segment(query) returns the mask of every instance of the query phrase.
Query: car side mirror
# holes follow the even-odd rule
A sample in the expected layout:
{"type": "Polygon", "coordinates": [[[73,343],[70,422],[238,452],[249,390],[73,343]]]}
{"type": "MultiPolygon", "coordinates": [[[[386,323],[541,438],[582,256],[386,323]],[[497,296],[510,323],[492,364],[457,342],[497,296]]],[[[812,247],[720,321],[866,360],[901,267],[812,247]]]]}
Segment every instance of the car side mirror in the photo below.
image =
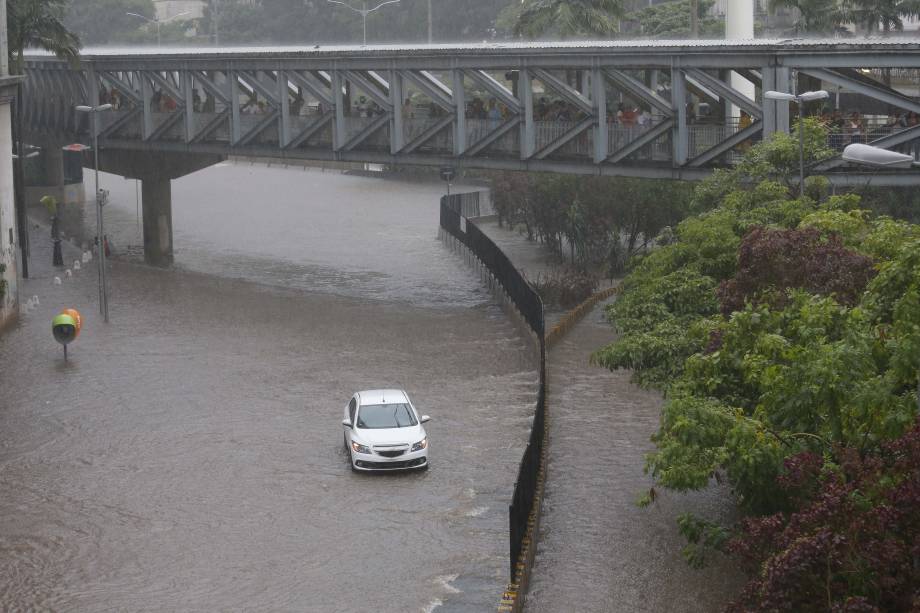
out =
{"type": "Polygon", "coordinates": [[[420,420],[421,423],[425,423],[431,420],[430,416],[427,415],[423,415],[420,420]]]}
{"type": "Polygon", "coordinates": [[[342,421],[342,425],[348,428],[352,428],[352,424],[350,420],[349,420],[346,419],[342,421]]]}

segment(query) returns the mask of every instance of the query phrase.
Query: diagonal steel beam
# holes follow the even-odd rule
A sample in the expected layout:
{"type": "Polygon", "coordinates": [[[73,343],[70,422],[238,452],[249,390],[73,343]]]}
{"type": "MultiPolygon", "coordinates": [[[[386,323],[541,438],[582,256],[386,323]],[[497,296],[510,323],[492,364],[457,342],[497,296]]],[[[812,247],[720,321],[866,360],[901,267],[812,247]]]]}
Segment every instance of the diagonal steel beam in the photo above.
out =
{"type": "Polygon", "coordinates": [[[552,74],[547,70],[539,68],[531,68],[532,75],[554,90],[562,97],[572,104],[578,107],[584,112],[589,115],[593,115],[594,109],[590,101],[579,92],[552,74]]]}
{"type": "Polygon", "coordinates": [[[653,142],[662,135],[665,134],[674,127],[675,122],[673,118],[668,118],[650,129],[637,139],[632,141],[609,156],[606,161],[613,163],[618,163],[633,153],[645,146],[653,142]]]}
{"type": "Polygon", "coordinates": [[[763,88],[762,79],[762,74],[757,70],[741,68],[738,68],[733,70],[735,72],[752,83],[757,87],[763,88]]]}
{"type": "MultiPolygon", "coordinates": [[[[250,87],[264,97],[272,107],[278,108],[279,102],[277,92],[261,83],[254,71],[239,71],[236,73],[237,83],[250,87]]],[[[262,71],[269,75],[271,74],[267,71],[262,71]]],[[[275,78],[270,76],[271,79],[275,78]]]]}
{"type": "Polygon", "coordinates": [[[191,72],[195,80],[202,85],[202,87],[216,99],[225,105],[229,104],[229,98],[225,89],[213,82],[210,78],[205,75],[204,71],[195,70],[191,72]]]}
{"type": "Polygon", "coordinates": [[[452,113],[455,111],[452,96],[452,92],[446,94],[443,88],[439,82],[432,81],[433,77],[427,72],[410,71],[399,71],[402,76],[416,85],[427,96],[440,107],[452,113]]]}
{"type": "Polygon", "coordinates": [[[142,115],[143,111],[141,107],[136,107],[99,132],[99,137],[102,138],[115,133],[132,120],[142,115]]]}
{"type": "Polygon", "coordinates": [[[440,132],[453,123],[454,119],[452,116],[445,116],[431,126],[427,128],[419,135],[401,149],[398,153],[405,154],[411,153],[435,136],[440,132]]]}
{"type": "Polygon", "coordinates": [[[881,86],[875,87],[856,79],[844,75],[832,70],[819,68],[800,69],[801,72],[867,96],[874,99],[879,100],[896,107],[915,112],[920,114],[920,104],[905,96],[894,94],[881,86]]]}
{"type": "Polygon", "coordinates": [[[106,71],[101,71],[97,74],[100,79],[103,79],[109,82],[122,94],[136,102],[140,102],[141,98],[135,91],[131,85],[126,83],[121,79],[117,77],[113,73],[106,71]]]}
{"type": "Polygon", "coordinates": [[[277,121],[279,116],[279,112],[276,110],[270,112],[251,129],[240,137],[235,146],[245,146],[265,130],[277,121]]]}
{"type": "Polygon", "coordinates": [[[673,110],[670,102],[657,95],[657,93],[645,86],[645,84],[628,74],[620,70],[612,69],[607,69],[602,71],[607,77],[621,88],[640,98],[652,107],[668,117],[673,116],[673,110]]]}
{"type": "Polygon", "coordinates": [[[502,124],[486,136],[475,143],[466,150],[465,157],[471,157],[476,155],[501,138],[507,133],[522,123],[520,116],[514,116],[502,124]]]}
{"type": "Polygon", "coordinates": [[[763,111],[760,105],[748,98],[747,96],[716,78],[699,69],[693,68],[687,68],[686,74],[724,100],[730,101],[753,117],[761,120],[763,116],[763,111]]]}
{"type": "Polygon", "coordinates": [[[229,121],[230,115],[230,109],[228,108],[218,113],[210,120],[194,135],[190,141],[191,144],[202,142],[222,124],[229,121]]]}
{"type": "Polygon", "coordinates": [[[151,133],[145,140],[149,140],[151,141],[160,139],[166,132],[180,122],[186,114],[183,110],[177,110],[177,111],[169,114],[170,116],[151,133]]]}
{"type": "Polygon", "coordinates": [[[341,148],[343,151],[349,151],[353,149],[362,142],[371,136],[376,132],[389,123],[389,117],[385,114],[379,116],[365,128],[350,138],[341,148]]]}
{"type": "Polygon", "coordinates": [[[538,159],[544,159],[557,150],[587,130],[595,125],[595,118],[589,117],[580,122],[570,130],[542,148],[534,154],[533,158],[538,159]]]}
{"type": "Polygon", "coordinates": [[[186,102],[184,94],[177,89],[173,85],[169,80],[165,79],[156,71],[145,71],[144,74],[154,82],[160,85],[162,89],[166,90],[169,95],[176,101],[179,106],[184,106],[186,102]]]}
{"type": "Polygon", "coordinates": [[[347,70],[344,75],[346,79],[363,90],[367,95],[371,97],[380,108],[389,113],[393,111],[393,106],[388,98],[388,91],[385,95],[379,91],[379,85],[376,85],[364,75],[357,71],[347,70]]]}
{"type": "Polygon", "coordinates": [[[690,167],[700,167],[723,154],[729,151],[738,145],[761,132],[763,128],[763,121],[755,121],[749,126],[737,132],[713,147],[689,161],[687,165],[690,167]]]}
{"type": "Polygon", "coordinates": [[[497,98],[514,113],[518,114],[522,112],[522,105],[520,101],[509,89],[499,82],[486,72],[481,70],[463,70],[462,72],[473,80],[497,98]]]}
{"type": "Polygon", "coordinates": [[[324,84],[309,73],[301,73],[298,71],[288,71],[287,75],[290,81],[312,93],[314,97],[327,106],[333,106],[333,99],[330,86],[328,84],[324,84]]]}
{"type": "Polygon", "coordinates": [[[286,147],[286,149],[295,149],[308,140],[333,120],[334,114],[330,112],[323,113],[323,114],[303,131],[293,138],[286,147]]]}

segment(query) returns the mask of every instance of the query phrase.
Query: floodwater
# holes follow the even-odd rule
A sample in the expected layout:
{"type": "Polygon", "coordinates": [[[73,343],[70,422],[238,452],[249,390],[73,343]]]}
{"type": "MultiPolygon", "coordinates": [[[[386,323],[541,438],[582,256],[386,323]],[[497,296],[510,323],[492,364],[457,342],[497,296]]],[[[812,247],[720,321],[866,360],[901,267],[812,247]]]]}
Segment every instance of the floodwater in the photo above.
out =
{"type": "MultiPolygon", "coordinates": [[[[507,507],[532,416],[537,376],[526,341],[481,286],[478,276],[436,239],[440,186],[244,164],[224,164],[172,182],[176,266],[165,271],[140,265],[134,181],[103,175],[104,187],[112,191],[105,222],[117,257],[111,262],[110,325],[98,315],[95,261],[70,277],[52,268],[46,227],[33,228],[32,278],[23,284],[22,299],[37,295],[41,303],[0,339],[0,610],[121,611],[292,610],[301,611],[484,611],[493,609],[507,577],[507,507]],[[350,472],[342,439],[341,410],[353,390],[381,386],[404,387],[430,421],[431,469],[422,473],[366,476],[350,472]],[[80,309],[85,323],[66,363],[50,332],[50,318],[64,306],[80,309]]],[[[65,254],[70,263],[80,251],[67,243],[65,254]]]]}
{"type": "Polygon", "coordinates": [[[610,371],[587,364],[590,353],[615,339],[599,305],[548,352],[548,412],[550,423],[547,479],[539,543],[526,606],[527,613],[557,613],[563,611],[589,611],[599,613],[665,612],[708,612],[721,610],[741,586],[742,578],[729,559],[715,553],[708,568],[693,570],[680,555],[684,541],[677,531],[677,516],[689,512],[710,520],[731,523],[733,506],[727,487],[715,487],[682,496],[659,488],[656,502],[648,508],[639,508],[635,501],[654,484],[651,478],[643,473],[644,455],[655,448],[648,438],[657,430],[661,404],[661,395],[632,386],[629,371],[610,371]]]}

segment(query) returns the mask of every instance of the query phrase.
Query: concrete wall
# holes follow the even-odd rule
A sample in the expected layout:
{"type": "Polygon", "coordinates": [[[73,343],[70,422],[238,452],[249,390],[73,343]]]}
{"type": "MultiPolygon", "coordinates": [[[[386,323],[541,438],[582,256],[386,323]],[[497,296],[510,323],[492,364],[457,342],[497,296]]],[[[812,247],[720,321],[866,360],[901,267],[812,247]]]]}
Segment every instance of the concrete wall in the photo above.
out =
{"type": "Polygon", "coordinates": [[[0,276],[6,283],[6,289],[0,304],[0,329],[12,321],[18,313],[18,270],[17,257],[18,251],[13,240],[16,234],[14,202],[12,158],[9,154],[12,150],[11,119],[11,108],[9,104],[0,103],[0,264],[5,265],[6,269],[0,276]]]}

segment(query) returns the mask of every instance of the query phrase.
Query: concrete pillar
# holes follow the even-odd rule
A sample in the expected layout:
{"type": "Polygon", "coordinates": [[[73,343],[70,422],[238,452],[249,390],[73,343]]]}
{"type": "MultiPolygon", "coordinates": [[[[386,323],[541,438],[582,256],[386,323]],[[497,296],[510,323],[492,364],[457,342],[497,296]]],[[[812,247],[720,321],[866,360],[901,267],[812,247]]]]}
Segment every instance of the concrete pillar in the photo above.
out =
{"type": "Polygon", "coordinates": [[[149,265],[162,266],[170,265],[173,261],[173,244],[171,210],[171,182],[169,178],[142,178],[142,194],[144,253],[145,260],[149,265]]]}
{"type": "MultiPolygon", "coordinates": [[[[19,265],[17,257],[19,250],[15,241],[16,229],[16,215],[14,198],[12,157],[8,154],[0,159],[0,263],[5,268],[0,274],[0,282],[5,281],[5,290],[0,297],[0,329],[13,320],[18,312],[18,276],[19,265]]],[[[4,152],[12,152],[11,111],[9,101],[0,100],[0,146],[4,152]]]]}
{"type": "MultiPolygon", "coordinates": [[[[725,4],[725,16],[726,40],[754,40],[754,11],[753,0],[731,0],[725,4]]],[[[731,81],[732,87],[753,100],[757,94],[755,85],[737,73],[732,72],[731,81]]],[[[736,117],[740,115],[738,107],[732,106],[732,115],[736,117]]]]}

